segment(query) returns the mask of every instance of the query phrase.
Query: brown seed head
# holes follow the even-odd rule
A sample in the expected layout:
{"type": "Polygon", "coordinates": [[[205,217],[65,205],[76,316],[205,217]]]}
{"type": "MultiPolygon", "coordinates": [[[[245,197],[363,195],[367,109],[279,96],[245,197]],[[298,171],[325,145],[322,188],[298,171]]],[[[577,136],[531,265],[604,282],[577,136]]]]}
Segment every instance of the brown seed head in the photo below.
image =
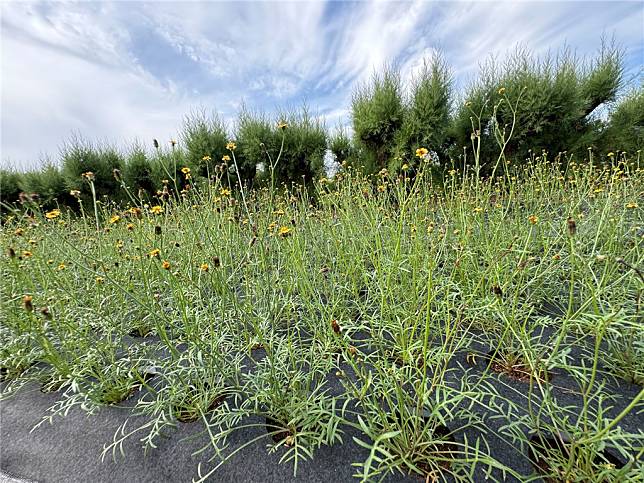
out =
{"type": "Polygon", "coordinates": [[[28,312],[33,312],[33,297],[29,295],[25,295],[22,300],[24,309],[28,312]]]}
{"type": "Polygon", "coordinates": [[[567,222],[567,224],[568,232],[570,236],[574,236],[576,233],[577,228],[575,220],[571,217],[568,217],[567,222]]]}

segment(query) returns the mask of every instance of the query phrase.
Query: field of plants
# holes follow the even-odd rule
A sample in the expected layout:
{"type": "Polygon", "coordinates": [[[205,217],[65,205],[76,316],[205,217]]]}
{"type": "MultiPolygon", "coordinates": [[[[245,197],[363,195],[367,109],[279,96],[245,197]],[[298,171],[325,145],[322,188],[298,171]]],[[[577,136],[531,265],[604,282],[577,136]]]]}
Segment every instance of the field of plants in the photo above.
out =
{"type": "MultiPolygon", "coordinates": [[[[644,284],[644,171],[637,148],[641,133],[626,139],[630,151],[596,152],[585,141],[616,143],[619,139],[589,120],[568,131],[566,121],[536,129],[529,115],[549,78],[553,91],[575,83],[578,96],[610,75],[611,56],[599,60],[595,70],[571,80],[574,70],[563,61],[552,71],[532,64],[533,87],[511,67],[470,96],[455,115],[436,107],[451,105],[443,63],[431,63],[405,99],[395,72],[387,72],[356,92],[353,103],[354,140],[342,132],[329,142],[323,126],[306,112],[272,121],[244,110],[234,140],[216,120],[189,117],[183,139],[156,148],[152,163],[143,150],[124,164],[117,151],[77,142],[65,147],[62,166],[35,173],[3,173],[3,191],[15,181],[15,196],[3,199],[0,270],[0,351],[3,471],[39,481],[460,481],[637,482],[644,478],[644,328],[642,311],[644,284]],[[432,121],[467,130],[466,149],[455,155],[457,133],[428,129],[432,121]],[[328,143],[337,163],[335,174],[322,173],[328,143]],[[553,140],[556,132],[578,144],[568,152],[553,140]],[[59,184],[60,195],[23,187],[59,184]],[[554,146],[552,154],[529,143],[554,146]]],[[[632,120],[643,94],[628,95],[621,116],[632,120]]],[[[570,126],[592,111],[587,97],[585,111],[578,111],[570,126]]]]}
{"type": "Polygon", "coordinates": [[[226,443],[232,434],[250,425],[262,427],[258,437],[295,471],[322,446],[352,441],[368,450],[363,460],[342,462],[362,480],[377,480],[393,471],[436,479],[448,475],[464,480],[477,471],[498,478],[528,479],[545,474],[549,481],[634,481],[642,477],[644,348],[641,307],[643,218],[637,203],[644,185],[642,168],[616,160],[601,167],[571,163],[562,172],[558,163],[538,158],[534,164],[508,171],[508,177],[484,182],[469,172],[451,171],[441,186],[432,182],[430,164],[413,174],[396,176],[384,171],[369,180],[348,166],[332,180],[321,180],[313,198],[305,191],[256,191],[238,199],[216,180],[208,190],[187,192],[182,199],[126,208],[97,204],[98,217],[34,211],[7,219],[3,227],[2,366],[5,398],[22,386],[55,392],[57,401],[45,416],[53,421],[76,406],[92,414],[109,405],[129,406],[139,425],[123,424],[106,444],[103,457],[117,456],[124,441],[131,437],[153,450],[159,439],[184,423],[198,425],[206,436],[196,479],[215,478],[219,465],[253,439],[233,448],[226,443]]]}

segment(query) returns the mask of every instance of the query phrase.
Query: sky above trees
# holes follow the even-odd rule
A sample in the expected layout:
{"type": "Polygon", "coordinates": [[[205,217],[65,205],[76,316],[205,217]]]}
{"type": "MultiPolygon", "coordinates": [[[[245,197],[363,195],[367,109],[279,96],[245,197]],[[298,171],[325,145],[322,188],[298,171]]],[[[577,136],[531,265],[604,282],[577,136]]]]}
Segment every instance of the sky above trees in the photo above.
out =
{"type": "Polygon", "coordinates": [[[29,169],[48,159],[56,161],[60,145],[74,132],[91,139],[123,144],[137,139],[150,144],[153,137],[164,141],[177,136],[184,115],[197,107],[216,111],[231,124],[242,102],[252,109],[273,110],[308,104],[313,112],[325,117],[328,128],[348,124],[352,89],[386,63],[395,63],[404,76],[412,76],[424,59],[440,51],[452,68],[457,91],[476,76],[479,64],[493,54],[501,60],[519,44],[541,55],[567,45],[582,58],[597,53],[603,37],[614,40],[625,49],[626,81],[636,85],[644,63],[644,8],[641,2],[566,2],[377,2],[210,2],[170,3],[117,2],[49,3],[16,2],[0,4],[1,87],[1,165],[29,169]]]}

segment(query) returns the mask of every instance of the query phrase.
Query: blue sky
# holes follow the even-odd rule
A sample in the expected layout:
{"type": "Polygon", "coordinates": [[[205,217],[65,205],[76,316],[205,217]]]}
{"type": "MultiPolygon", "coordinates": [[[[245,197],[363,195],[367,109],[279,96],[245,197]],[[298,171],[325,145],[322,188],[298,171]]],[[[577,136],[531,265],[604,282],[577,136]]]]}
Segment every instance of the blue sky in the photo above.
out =
{"type": "Polygon", "coordinates": [[[386,62],[396,62],[406,78],[422,65],[422,60],[440,50],[452,68],[459,89],[476,75],[479,63],[494,54],[501,59],[519,43],[542,55],[567,43],[581,57],[597,52],[602,34],[613,36],[626,51],[627,78],[636,83],[644,62],[644,2],[623,2],[369,2],[44,2],[0,2],[1,90],[1,164],[24,168],[36,166],[48,157],[56,162],[60,145],[74,132],[89,139],[115,142],[123,146],[137,139],[150,143],[153,137],[164,141],[176,136],[184,115],[199,107],[217,111],[231,125],[242,101],[251,108],[273,111],[282,106],[296,107],[305,102],[332,127],[348,123],[351,90],[386,62]]]}

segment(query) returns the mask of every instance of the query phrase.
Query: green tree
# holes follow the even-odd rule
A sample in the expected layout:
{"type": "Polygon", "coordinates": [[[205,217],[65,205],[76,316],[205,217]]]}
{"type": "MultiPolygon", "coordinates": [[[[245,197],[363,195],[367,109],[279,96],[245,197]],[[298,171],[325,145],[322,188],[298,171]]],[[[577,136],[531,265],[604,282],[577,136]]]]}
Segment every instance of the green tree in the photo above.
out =
{"type": "Polygon", "coordinates": [[[644,148],[644,85],[629,91],[613,109],[610,114],[607,126],[602,135],[601,146],[604,153],[625,151],[629,155],[635,155],[644,148]]]}
{"type": "Polygon", "coordinates": [[[221,162],[223,156],[227,154],[226,146],[228,139],[225,123],[215,114],[209,116],[202,110],[193,112],[185,117],[182,134],[182,138],[186,151],[186,164],[195,171],[194,175],[206,177],[214,173],[214,166],[221,162]]]}
{"type": "Polygon", "coordinates": [[[524,49],[518,49],[499,70],[493,58],[483,65],[479,79],[470,86],[463,102],[459,105],[453,118],[452,127],[453,157],[467,150],[469,159],[473,159],[471,141],[473,132],[481,136],[481,161],[483,168],[489,172],[497,158],[499,150],[499,137],[509,139],[504,152],[516,161],[525,160],[531,153],[540,153],[543,149],[555,154],[564,151],[584,153],[588,145],[597,141],[600,134],[600,126],[593,114],[598,107],[615,99],[622,82],[622,54],[617,48],[604,44],[597,57],[590,62],[581,62],[566,48],[555,56],[548,55],[540,60],[524,49]]]}
{"type": "Polygon", "coordinates": [[[404,121],[406,108],[403,99],[401,78],[398,71],[387,66],[382,74],[375,73],[370,82],[358,87],[352,95],[352,115],[353,129],[357,145],[363,148],[365,168],[365,172],[375,172],[386,166],[395,153],[395,138],[404,121]]]}

